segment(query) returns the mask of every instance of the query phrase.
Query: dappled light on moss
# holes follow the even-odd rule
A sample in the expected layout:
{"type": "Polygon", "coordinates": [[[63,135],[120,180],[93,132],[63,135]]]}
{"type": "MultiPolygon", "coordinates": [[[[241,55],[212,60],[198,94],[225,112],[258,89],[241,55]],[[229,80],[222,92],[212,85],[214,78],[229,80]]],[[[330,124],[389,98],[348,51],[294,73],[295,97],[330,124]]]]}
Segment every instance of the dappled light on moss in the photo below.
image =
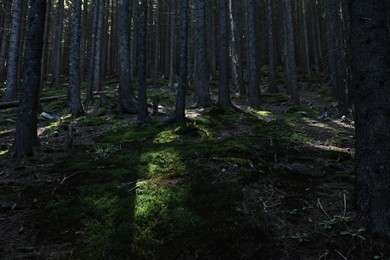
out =
{"type": "Polygon", "coordinates": [[[168,143],[172,142],[178,139],[179,139],[179,135],[175,134],[172,130],[164,130],[166,131],[162,131],[155,136],[153,140],[154,143],[160,143],[158,144],[168,143]]]}

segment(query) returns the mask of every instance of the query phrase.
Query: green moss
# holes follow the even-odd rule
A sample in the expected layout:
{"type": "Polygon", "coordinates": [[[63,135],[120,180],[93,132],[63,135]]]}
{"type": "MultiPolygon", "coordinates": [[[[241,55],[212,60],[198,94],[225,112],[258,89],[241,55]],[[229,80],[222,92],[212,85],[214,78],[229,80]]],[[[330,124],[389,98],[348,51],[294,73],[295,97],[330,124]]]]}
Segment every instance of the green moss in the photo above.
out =
{"type": "Polygon", "coordinates": [[[97,126],[102,125],[109,124],[111,120],[106,119],[108,118],[100,117],[93,117],[89,116],[91,117],[85,117],[85,118],[81,120],[81,124],[88,126],[97,126]]]}
{"type": "Polygon", "coordinates": [[[153,140],[154,143],[158,143],[162,144],[165,143],[169,143],[179,139],[180,137],[179,135],[175,133],[175,131],[168,129],[170,130],[165,130],[160,132],[157,134],[156,135],[153,140]]]}
{"type": "Polygon", "coordinates": [[[44,103],[42,103],[42,107],[43,111],[47,112],[48,113],[57,113],[64,110],[65,98],[61,98],[50,102],[44,103]]]}
{"type": "Polygon", "coordinates": [[[287,102],[291,100],[291,97],[282,93],[264,93],[262,96],[264,102],[270,104],[275,104],[287,102]]]}
{"type": "Polygon", "coordinates": [[[296,132],[297,133],[293,133],[290,138],[292,141],[297,142],[302,144],[306,144],[309,143],[308,138],[303,134],[296,132]]]}
{"type": "Polygon", "coordinates": [[[162,131],[163,127],[155,124],[151,125],[138,127],[124,128],[114,129],[116,130],[112,132],[103,134],[99,139],[100,142],[105,143],[118,143],[134,141],[142,142],[148,140],[152,140],[156,135],[162,131]]]}

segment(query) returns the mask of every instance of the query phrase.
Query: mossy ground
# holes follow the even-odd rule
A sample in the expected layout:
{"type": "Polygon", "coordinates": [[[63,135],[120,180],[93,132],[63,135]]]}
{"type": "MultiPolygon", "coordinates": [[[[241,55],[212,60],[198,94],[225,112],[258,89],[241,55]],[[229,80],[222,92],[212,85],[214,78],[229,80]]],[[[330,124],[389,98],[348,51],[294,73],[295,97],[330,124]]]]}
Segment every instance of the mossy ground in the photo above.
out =
{"type": "MultiPolygon", "coordinates": [[[[217,107],[202,110],[192,109],[197,115],[189,119],[186,125],[167,124],[156,116],[148,126],[136,126],[132,116],[118,116],[109,109],[100,108],[72,122],[79,131],[75,137],[76,143],[66,151],[65,155],[45,169],[45,175],[50,180],[31,184],[22,183],[18,191],[26,201],[34,201],[34,238],[29,238],[33,248],[44,244],[67,244],[63,257],[74,259],[276,259],[318,259],[336,259],[342,255],[350,259],[371,259],[375,257],[385,257],[389,247],[371,238],[360,224],[353,207],[353,189],[354,178],[352,170],[353,155],[348,143],[341,146],[340,140],[352,134],[352,127],[336,122],[317,122],[318,110],[308,106],[290,106],[288,96],[281,94],[265,94],[263,98],[265,110],[257,111],[249,109],[238,112],[226,111],[217,107]],[[99,129],[93,137],[85,129],[99,129]],[[82,141],[89,138],[93,140],[88,143],[82,141]]],[[[163,106],[170,106],[175,98],[162,89],[153,89],[153,93],[163,97],[163,106]]],[[[47,103],[45,109],[62,112],[61,101],[47,103]]],[[[47,123],[47,136],[53,135],[50,129],[58,129],[58,123],[47,123]]],[[[8,135],[8,131],[0,131],[0,137],[8,135]]],[[[9,201],[18,199],[9,195],[9,201]]]]}

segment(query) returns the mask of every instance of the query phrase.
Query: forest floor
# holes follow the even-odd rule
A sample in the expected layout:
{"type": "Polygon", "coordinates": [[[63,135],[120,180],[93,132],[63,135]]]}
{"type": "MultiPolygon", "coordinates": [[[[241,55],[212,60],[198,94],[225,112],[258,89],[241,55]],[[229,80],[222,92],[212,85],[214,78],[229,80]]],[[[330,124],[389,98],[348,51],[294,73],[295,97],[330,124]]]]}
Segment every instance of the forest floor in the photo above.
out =
{"type": "Polygon", "coordinates": [[[174,93],[152,87],[149,92],[160,96],[160,115],[151,116],[151,123],[145,126],[138,126],[134,115],[117,115],[115,111],[116,96],[108,95],[110,103],[105,107],[90,107],[81,118],[71,118],[62,106],[64,99],[43,104],[44,112],[60,116],[61,120],[39,120],[40,153],[34,159],[13,159],[6,153],[12,145],[15,129],[16,109],[0,110],[0,259],[390,259],[390,245],[371,237],[359,221],[353,204],[354,198],[353,145],[354,125],[351,119],[337,117],[331,98],[324,89],[313,91],[302,88],[302,105],[292,105],[288,96],[281,94],[264,94],[262,109],[257,111],[248,108],[244,99],[237,97],[232,100],[241,112],[227,111],[217,107],[206,109],[187,109],[188,123],[184,126],[165,123],[174,107],[174,93]],[[328,116],[322,115],[326,106],[328,116]]]}

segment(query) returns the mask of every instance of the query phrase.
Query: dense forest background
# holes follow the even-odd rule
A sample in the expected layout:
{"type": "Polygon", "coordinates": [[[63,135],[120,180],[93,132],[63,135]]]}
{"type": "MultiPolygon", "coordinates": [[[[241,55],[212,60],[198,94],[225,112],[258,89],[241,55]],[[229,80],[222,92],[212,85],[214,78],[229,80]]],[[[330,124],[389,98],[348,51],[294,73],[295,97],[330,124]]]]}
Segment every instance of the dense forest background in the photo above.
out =
{"type": "Polygon", "coordinates": [[[0,229],[5,245],[0,250],[7,258],[40,256],[46,258],[120,258],[160,259],[171,253],[172,258],[325,259],[385,259],[389,256],[390,220],[390,107],[390,4],[386,1],[363,0],[222,0],[216,1],[192,0],[93,0],[24,0],[0,1],[0,113],[1,165],[0,229]]]}

